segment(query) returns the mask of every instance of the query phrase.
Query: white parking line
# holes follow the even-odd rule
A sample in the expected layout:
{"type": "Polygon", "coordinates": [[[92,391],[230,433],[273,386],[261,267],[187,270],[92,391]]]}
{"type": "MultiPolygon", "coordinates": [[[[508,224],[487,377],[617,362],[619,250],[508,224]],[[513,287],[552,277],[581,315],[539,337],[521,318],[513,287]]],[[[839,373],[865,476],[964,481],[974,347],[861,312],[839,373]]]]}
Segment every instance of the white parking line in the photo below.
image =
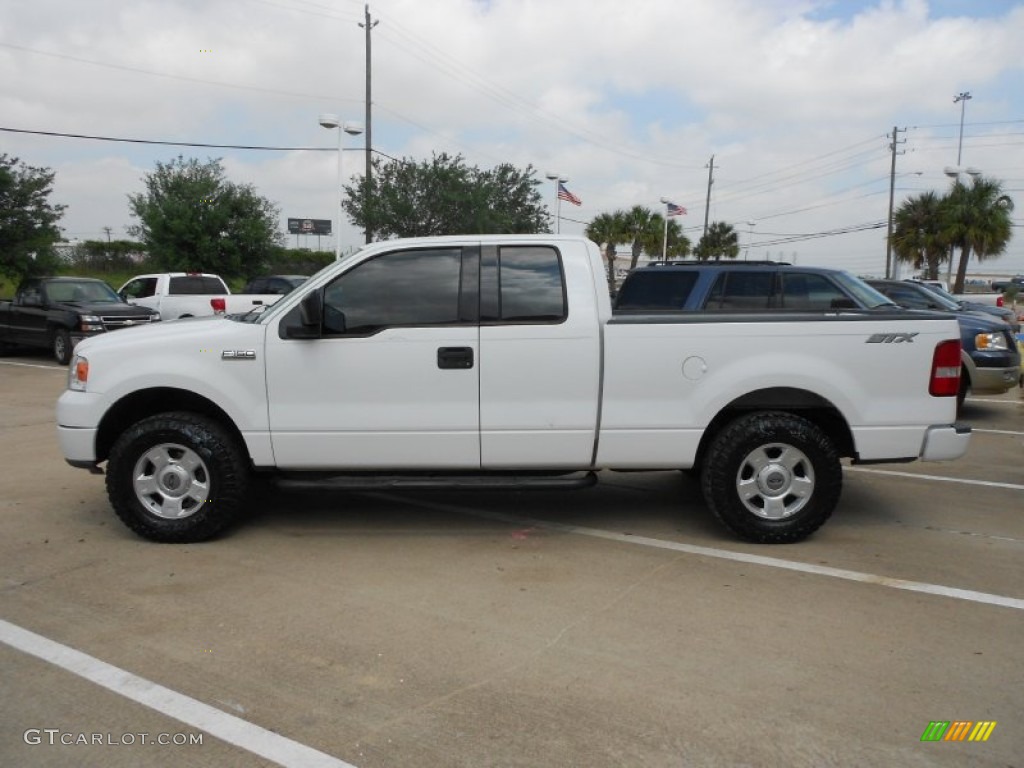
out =
{"type": "Polygon", "coordinates": [[[21,367],[26,367],[61,371],[67,373],[67,368],[62,366],[54,365],[30,364],[11,361],[0,361],[0,365],[5,365],[21,367]]]}
{"type": "Polygon", "coordinates": [[[1008,435],[1013,436],[1024,436],[1024,431],[1003,430],[972,428],[972,432],[976,433],[1008,435]]]}
{"type": "Polygon", "coordinates": [[[1002,399],[982,398],[976,398],[972,397],[967,399],[968,403],[974,402],[990,404],[1017,405],[1024,405],[1024,398],[1017,399],[1018,401],[1002,399]]]}
{"type": "Polygon", "coordinates": [[[544,529],[608,540],[634,545],[680,552],[700,556],[763,566],[862,583],[980,603],[1024,611],[1024,599],[878,575],[874,574],[727,550],[559,523],[520,516],[410,499],[390,494],[372,494],[378,497],[414,506],[496,520],[520,526],[524,525],[544,529]]]}
{"type": "Polygon", "coordinates": [[[0,619],[0,641],[16,649],[45,661],[176,720],[204,731],[215,737],[287,768],[355,768],[350,764],[215,708],[13,624],[0,619]]]}
{"type": "Polygon", "coordinates": [[[918,480],[922,480],[953,483],[1024,491],[1024,485],[991,481],[978,480],[896,471],[875,469],[862,467],[844,466],[846,471],[910,478],[918,480]]]}

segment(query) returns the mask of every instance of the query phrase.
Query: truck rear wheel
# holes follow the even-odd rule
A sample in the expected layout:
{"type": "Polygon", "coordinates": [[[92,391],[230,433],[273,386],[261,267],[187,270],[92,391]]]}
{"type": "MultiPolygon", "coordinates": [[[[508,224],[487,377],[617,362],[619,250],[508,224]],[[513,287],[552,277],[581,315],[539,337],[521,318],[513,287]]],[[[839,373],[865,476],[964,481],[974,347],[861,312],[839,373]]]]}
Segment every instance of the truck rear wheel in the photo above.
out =
{"type": "Polygon", "coordinates": [[[157,542],[184,543],[209,539],[231,524],[242,513],[248,479],[247,463],[235,439],[216,421],[201,415],[184,412],[172,412],[149,417],[128,428],[116,441],[110,453],[106,482],[109,499],[119,518],[140,536],[157,542]]]}
{"type": "Polygon", "coordinates": [[[824,524],[837,506],[842,484],[842,472],[838,452],[826,434],[810,421],[786,412],[763,412],[742,416],[725,427],[714,437],[703,463],[702,488],[707,504],[722,523],[741,538],[758,543],[790,543],[804,539],[824,524]]]}

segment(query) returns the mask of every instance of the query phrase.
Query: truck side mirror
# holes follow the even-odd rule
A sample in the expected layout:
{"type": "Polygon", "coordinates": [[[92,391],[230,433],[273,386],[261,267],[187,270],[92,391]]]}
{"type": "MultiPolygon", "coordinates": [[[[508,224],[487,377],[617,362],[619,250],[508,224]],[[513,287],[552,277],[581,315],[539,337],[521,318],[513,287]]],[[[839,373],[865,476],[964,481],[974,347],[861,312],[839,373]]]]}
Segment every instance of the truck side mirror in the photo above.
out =
{"type": "Polygon", "coordinates": [[[313,339],[321,337],[323,310],[321,290],[316,290],[306,295],[301,301],[299,307],[299,315],[300,325],[288,325],[285,331],[288,338],[299,339],[313,339]]]}

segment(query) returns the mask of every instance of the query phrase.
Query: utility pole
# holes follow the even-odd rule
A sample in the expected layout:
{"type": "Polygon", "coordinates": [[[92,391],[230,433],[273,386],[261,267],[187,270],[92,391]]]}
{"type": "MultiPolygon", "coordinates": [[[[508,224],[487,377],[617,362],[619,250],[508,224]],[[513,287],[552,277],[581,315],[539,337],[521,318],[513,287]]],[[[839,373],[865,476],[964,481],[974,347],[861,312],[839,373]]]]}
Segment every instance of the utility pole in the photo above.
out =
{"type": "Polygon", "coordinates": [[[892,255],[893,216],[895,175],[897,154],[903,154],[903,151],[897,153],[897,146],[906,142],[906,139],[899,140],[897,135],[907,129],[899,129],[894,125],[889,147],[891,151],[891,163],[887,234],[886,249],[886,270],[885,275],[886,279],[895,278],[897,274],[896,265],[892,255]]]}
{"type": "Polygon", "coordinates": [[[703,235],[707,234],[708,227],[711,191],[713,183],[714,155],[712,155],[707,166],[709,169],[707,191],[705,214],[704,220],[703,235]]]}
{"type": "MultiPolygon", "coordinates": [[[[365,29],[365,168],[364,193],[367,199],[372,192],[372,89],[371,84],[372,80],[371,31],[378,24],[380,20],[371,20],[368,2],[364,7],[364,21],[358,24],[365,29]]],[[[371,243],[373,234],[371,227],[368,225],[365,231],[365,243],[371,243]]]]}

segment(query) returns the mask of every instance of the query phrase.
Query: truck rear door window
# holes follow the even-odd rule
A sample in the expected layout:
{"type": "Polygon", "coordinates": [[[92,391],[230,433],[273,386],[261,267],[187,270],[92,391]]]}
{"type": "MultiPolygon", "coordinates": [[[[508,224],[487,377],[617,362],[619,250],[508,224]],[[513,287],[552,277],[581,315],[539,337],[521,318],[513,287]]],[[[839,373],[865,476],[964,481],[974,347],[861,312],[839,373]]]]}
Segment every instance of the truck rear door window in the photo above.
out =
{"type": "Polygon", "coordinates": [[[391,326],[432,326],[459,323],[459,295],[461,264],[461,248],[399,251],[384,254],[358,265],[326,286],[324,297],[324,334],[369,334],[391,326]]]}
{"type": "Polygon", "coordinates": [[[736,270],[724,272],[718,279],[709,296],[706,306],[707,310],[746,311],[764,310],[769,309],[775,273],[767,271],[736,270]]]}
{"type": "Polygon", "coordinates": [[[169,283],[169,295],[215,295],[227,293],[226,288],[219,278],[206,276],[189,275],[183,276],[171,277],[169,283]]]}
{"type": "Polygon", "coordinates": [[[535,246],[507,246],[499,249],[499,318],[501,322],[562,322],[567,317],[564,278],[559,255],[555,248],[535,246]]]}

